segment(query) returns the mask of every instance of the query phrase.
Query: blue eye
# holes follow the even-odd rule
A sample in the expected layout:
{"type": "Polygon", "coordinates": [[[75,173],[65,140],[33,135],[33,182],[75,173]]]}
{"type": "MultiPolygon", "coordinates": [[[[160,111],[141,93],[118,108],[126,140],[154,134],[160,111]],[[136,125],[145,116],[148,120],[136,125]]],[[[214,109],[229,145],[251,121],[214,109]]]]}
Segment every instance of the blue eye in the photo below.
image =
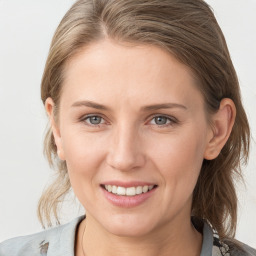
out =
{"type": "Polygon", "coordinates": [[[169,121],[167,117],[162,116],[158,116],[154,118],[155,123],[158,125],[164,125],[169,121]]]}
{"type": "Polygon", "coordinates": [[[90,123],[88,124],[95,125],[99,125],[101,122],[103,118],[99,116],[90,116],[86,118],[85,121],[88,122],[90,123]]]}
{"type": "Polygon", "coordinates": [[[175,120],[172,119],[172,118],[164,116],[162,116],[158,115],[160,116],[155,116],[151,121],[150,123],[153,124],[155,124],[159,126],[166,126],[171,125],[175,123],[176,123],[175,120]]]}
{"type": "MultiPolygon", "coordinates": [[[[160,116],[156,116],[151,119],[150,124],[161,126],[163,127],[175,124],[177,121],[172,119],[174,119],[174,118],[158,115],[160,116]]],[[[89,125],[94,126],[98,126],[105,123],[105,119],[100,116],[94,115],[90,115],[92,116],[85,116],[85,117],[81,119],[81,121],[85,122],[89,125]]]]}

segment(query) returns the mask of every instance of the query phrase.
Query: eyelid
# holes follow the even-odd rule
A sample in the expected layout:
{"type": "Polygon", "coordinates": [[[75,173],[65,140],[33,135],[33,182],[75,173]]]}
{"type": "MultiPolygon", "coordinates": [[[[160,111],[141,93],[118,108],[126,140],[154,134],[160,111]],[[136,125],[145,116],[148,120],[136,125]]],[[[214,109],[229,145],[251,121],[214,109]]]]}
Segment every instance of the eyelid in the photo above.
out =
{"type": "Polygon", "coordinates": [[[151,116],[150,115],[150,120],[149,122],[153,120],[155,118],[159,117],[163,117],[167,118],[170,122],[171,123],[164,124],[162,125],[154,124],[152,125],[157,125],[157,126],[162,128],[164,127],[171,126],[175,124],[178,124],[179,123],[178,119],[172,116],[171,116],[164,114],[155,114],[151,116]]]}
{"type": "MultiPolygon", "coordinates": [[[[88,126],[97,127],[103,124],[105,124],[107,123],[106,118],[101,115],[103,114],[96,113],[92,113],[94,114],[89,114],[85,115],[78,119],[80,120],[78,121],[85,122],[88,126]],[[104,119],[104,123],[96,124],[92,124],[86,122],[86,120],[91,117],[100,117],[103,121],[104,119]]],[[[162,114],[158,113],[160,114],[154,114],[147,118],[149,121],[150,122],[155,118],[159,117],[163,117],[167,118],[170,122],[171,123],[163,124],[164,125],[152,124],[153,125],[157,125],[158,127],[162,127],[171,126],[175,124],[179,123],[178,119],[172,116],[166,115],[167,114],[162,114]]]]}
{"type": "Polygon", "coordinates": [[[103,124],[106,124],[107,122],[104,117],[100,114],[96,113],[92,114],[89,114],[85,115],[80,118],[79,119],[80,122],[85,122],[86,124],[87,125],[93,127],[97,127],[103,124]],[[102,119],[103,121],[104,119],[104,123],[96,124],[91,124],[85,121],[91,117],[98,117],[102,119]]]}

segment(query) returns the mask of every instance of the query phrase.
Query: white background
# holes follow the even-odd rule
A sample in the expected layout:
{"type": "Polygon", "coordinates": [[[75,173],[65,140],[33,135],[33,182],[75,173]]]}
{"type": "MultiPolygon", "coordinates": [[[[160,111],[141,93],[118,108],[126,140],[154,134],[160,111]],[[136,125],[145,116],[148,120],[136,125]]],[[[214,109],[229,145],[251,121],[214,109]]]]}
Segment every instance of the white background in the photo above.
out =
{"type": "MultiPolygon", "coordinates": [[[[43,136],[47,121],[40,98],[40,82],[52,35],[61,18],[74,1],[68,0],[0,0],[0,241],[15,236],[38,232],[41,228],[36,216],[37,202],[43,189],[50,180],[52,173],[42,153],[43,136]]],[[[223,30],[240,80],[243,99],[250,123],[254,140],[256,139],[256,17],[256,0],[208,0],[207,2],[213,7],[218,21],[223,30]]],[[[239,190],[240,205],[237,238],[238,239],[256,248],[256,146],[255,140],[252,144],[249,165],[244,169],[246,186],[240,185],[239,190]]],[[[77,215],[77,207],[69,208],[65,215],[65,221],[69,220],[77,215]]]]}

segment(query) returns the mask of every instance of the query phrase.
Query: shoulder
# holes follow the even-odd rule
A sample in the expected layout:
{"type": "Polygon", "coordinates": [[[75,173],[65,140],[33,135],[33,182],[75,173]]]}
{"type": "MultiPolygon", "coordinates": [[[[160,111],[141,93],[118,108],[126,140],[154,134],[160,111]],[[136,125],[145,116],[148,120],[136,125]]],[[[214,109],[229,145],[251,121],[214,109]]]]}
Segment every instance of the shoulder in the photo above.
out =
{"type": "Polygon", "coordinates": [[[256,250],[249,246],[234,239],[225,239],[221,240],[216,230],[214,230],[208,221],[199,219],[193,217],[192,222],[195,227],[199,232],[203,234],[203,242],[201,251],[200,256],[252,256],[256,256],[256,250]]]}
{"type": "Polygon", "coordinates": [[[253,248],[245,244],[243,244],[243,251],[244,251],[246,256],[256,256],[256,249],[253,248]]]}
{"type": "Polygon", "coordinates": [[[224,243],[228,245],[230,254],[230,256],[256,256],[256,251],[255,249],[251,247],[246,244],[239,242],[241,241],[233,240],[224,240],[224,243]]]}
{"type": "Polygon", "coordinates": [[[256,256],[256,250],[249,246],[235,239],[231,238],[220,240],[220,239],[217,233],[213,229],[213,241],[212,256],[256,256]]]}
{"type": "Polygon", "coordinates": [[[25,255],[29,256],[36,255],[40,252],[47,251],[49,245],[49,241],[53,240],[54,237],[57,237],[60,232],[61,226],[49,230],[43,231],[42,232],[30,235],[17,237],[9,239],[1,243],[0,244],[0,256],[5,256],[10,255],[15,256],[22,255],[26,256],[25,255]]]}
{"type": "Polygon", "coordinates": [[[49,255],[60,255],[60,247],[62,251],[62,255],[73,255],[75,235],[76,228],[81,221],[85,216],[81,216],[66,224],[55,227],[41,232],[30,235],[13,238],[0,243],[0,256],[31,256],[38,255],[42,256],[49,255]],[[58,249],[58,254],[56,253],[58,249]]]}

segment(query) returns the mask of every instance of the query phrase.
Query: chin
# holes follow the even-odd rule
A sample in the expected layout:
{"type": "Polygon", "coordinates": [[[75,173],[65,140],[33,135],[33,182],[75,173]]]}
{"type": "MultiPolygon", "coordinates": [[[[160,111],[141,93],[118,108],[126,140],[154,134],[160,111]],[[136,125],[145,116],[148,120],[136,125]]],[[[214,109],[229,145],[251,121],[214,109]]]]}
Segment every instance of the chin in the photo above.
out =
{"type": "Polygon", "coordinates": [[[129,226],[131,227],[111,227],[111,230],[108,231],[114,235],[121,237],[140,237],[145,236],[150,233],[150,230],[148,228],[140,227],[133,227],[129,226]]]}
{"type": "Polygon", "coordinates": [[[113,234],[114,235],[122,237],[138,237],[145,236],[150,233],[154,227],[153,222],[146,218],[145,217],[141,219],[142,218],[126,217],[118,217],[116,216],[115,218],[111,218],[111,220],[105,226],[108,232],[113,234]]]}

